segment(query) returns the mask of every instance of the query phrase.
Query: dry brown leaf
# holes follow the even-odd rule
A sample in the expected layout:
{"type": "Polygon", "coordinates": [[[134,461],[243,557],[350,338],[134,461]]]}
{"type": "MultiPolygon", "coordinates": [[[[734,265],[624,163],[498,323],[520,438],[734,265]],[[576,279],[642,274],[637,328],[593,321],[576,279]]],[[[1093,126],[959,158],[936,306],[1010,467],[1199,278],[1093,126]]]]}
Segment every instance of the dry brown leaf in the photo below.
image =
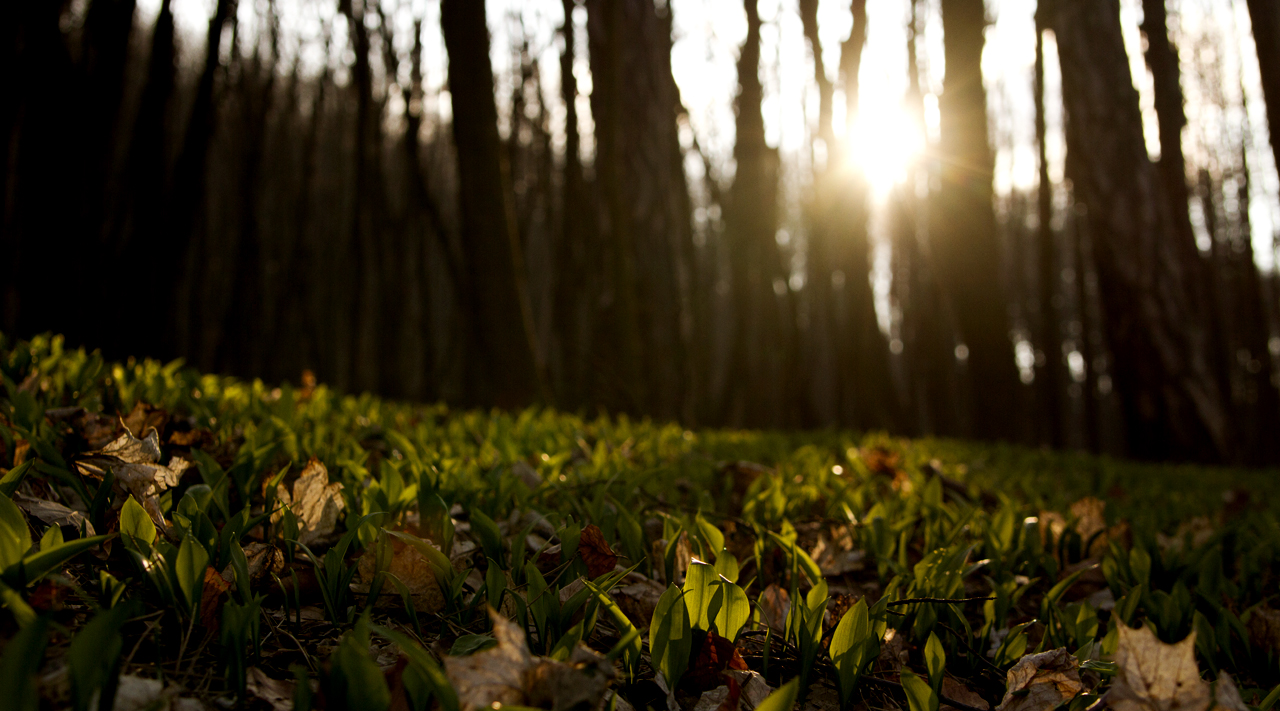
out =
{"type": "Polygon", "coordinates": [[[1214,687],[1214,696],[1213,711],[1250,711],[1249,707],[1245,704],[1231,675],[1224,671],[1220,671],[1214,687]]]}
{"type": "Polygon", "coordinates": [[[1210,686],[1202,680],[1195,658],[1195,633],[1173,645],[1162,643],[1151,630],[1145,627],[1134,629],[1122,624],[1119,628],[1119,640],[1115,660],[1118,666],[1118,673],[1108,695],[1110,706],[1118,711],[1204,711],[1210,704],[1210,686]]]}
{"type": "Polygon", "coordinates": [[[246,673],[246,690],[250,694],[271,706],[274,711],[291,711],[294,705],[293,696],[297,682],[271,679],[267,674],[257,667],[250,667],[246,673]]]}
{"type": "Polygon", "coordinates": [[[82,512],[76,511],[62,504],[24,495],[20,492],[14,492],[12,500],[28,513],[49,526],[69,526],[78,530],[84,529],[87,536],[96,535],[95,529],[82,512]]]}
{"type": "Polygon", "coordinates": [[[208,566],[205,572],[201,604],[201,623],[206,630],[216,631],[218,627],[221,595],[230,590],[230,584],[215,568],[208,566]]]}
{"type": "Polygon", "coordinates": [[[760,673],[752,670],[731,670],[726,673],[741,687],[740,707],[745,711],[750,711],[755,708],[767,698],[774,690],[768,684],[760,673]]]}
{"type": "Polygon", "coordinates": [[[1050,711],[1079,693],[1083,688],[1079,674],[1079,661],[1064,648],[1060,648],[1046,652],[1024,656],[1007,672],[1007,691],[996,711],[1050,711]]]}
{"type": "MultiPolygon", "coordinates": [[[[410,592],[415,610],[419,612],[437,612],[443,609],[445,598],[434,570],[427,558],[411,545],[396,537],[388,537],[391,548],[391,557],[388,572],[403,582],[410,592]]],[[[351,585],[354,591],[367,594],[376,572],[376,546],[369,546],[358,561],[358,570],[361,582],[351,585]]],[[[399,590],[389,579],[381,589],[380,601],[399,601],[399,590]]],[[[424,541],[428,546],[437,547],[431,541],[424,541]]]]}
{"type": "Polygon", "coordinates": [[[775,584],[771,584],[760,594],[759,601],[762,611],[762,618],[766,625],[778,633],[786,633],[786,622],[791,606],[788,593],[775,584]]]}
{"type": "Polygon", "coordinates": [[[611,592],[612,597],[626,616],[638,629],[647,630],[651,622],[653,613],[659,600],[666,589],[662,584],[639,574],[633,573],[623,580],[626,584],[614,588],[611,592]]]}
{"type": "MultiPolygon", "coordinates": [[[[981,710],[986,711],[990,708],[988,703],[983,697],[952,677],[947,676],[943,678],[942,695],[950,699],[981,710]]],[[[939,710],[954,709],[946,704],[942,704],[939,710]]]]}
{"type": "Polygon", "coordinates": [[[1250,612],[1247,624],[1250,645],[1261,650],[1271,650],[1280,654],[1280,611],[1266,607],[1257,607],[1250,612]]]}
{"type": "Polygon", "coordinates": [[[594,524],[590,524],[582,529],[577,552],[587,566],[589,576],[593,579],[614,570],[617,564],[618,558],[603,535],[601,529],[594,524]]]}
{"type": "Polygon", "coordinates": [[[1171,551],[1181,552],[1188,543],[1193,548],[1198,548],[1205,545],[1215,534],[1216,528],[1211,520],[1205,516],[1197,516],[1182,522],[1173,535],[1169,536],[1160,533],[1156,535],[1157,544],[1162,551],[1171,551]]]}
{"type": "Polygon", "coordinates": [[[842,549],[836,545],[828,542],[825,536],[821,536],[809,556],[816,562],[824,576],[833,577],[860,570],[865,567],[866,551],[842,549]]]}
{"type": "MultiPolygon", "coordinates": [[[[290,507],[298,521],[300,543],[308,546],[331,536],[336,528],[339,515],[346,505],[341,493],[343,486],[340,482],[330,483],[326,466],[316,458],[311,458],[294,484],[292,494],[281,484],[277,485],[277,495],[280,501],[290,507]]],[[[278,521],[282,514],[278,512],[271,517],[273,522],[278,521]]]]}
{"type": "Polygon", "coordinates": [[[114,490],[122,498],[130,493],[139,502],[162,531],[168,531],[168,526],[159,507],[158,496],[164,491],[177,485],[182,475],[192,463],[173,456],[167,466],[158,464],[161,456],[158,431],[153,428],[148,429],[140,440],[127,427],[125,432],[102,449],[88,454],[78,465],[83,473],[101,478],[108,468],[115,474],[114,490]]]}
{"type": "Polygon", "coordinates": [[[694,707],[692,711],[738,711],[741,692],[741,690],[735,682],[717,687],[703,693],[694,707]]]}
{"type": "Polygon", "coordinates": [[[556,708],[596,709],[603,703],[613,672],[612,666],[600,655],[581,645],[572,653],[567,663],[532,656],[527,647],[524,631],[518,626],[490,609],[497,645],[485,651],[463,657],[448,657],[444,660],[446,673],[457,694],[462,708],[466,711],[492,707],[494,703],[556,708]]]}

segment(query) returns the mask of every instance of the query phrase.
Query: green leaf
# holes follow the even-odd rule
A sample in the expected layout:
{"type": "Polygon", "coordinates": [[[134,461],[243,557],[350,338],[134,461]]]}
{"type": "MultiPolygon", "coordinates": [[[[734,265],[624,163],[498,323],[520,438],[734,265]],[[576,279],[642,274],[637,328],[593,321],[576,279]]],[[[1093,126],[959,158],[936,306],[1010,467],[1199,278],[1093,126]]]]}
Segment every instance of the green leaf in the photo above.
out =
{"type": "MultiPolygon", "coordinates": [[[[26,557],[22,562],[22,569],[26,584],[33,583],[52,571],[58,568],[69,559],[84,551],[97,546],[113,536],[111,535],[100,535],[70,541],[50,546],[47,550],[42,546],[41,550],[26,557]]],[[[60,539],[61,535],[59,530],[56,538],[60,539]]],[[[58,530],[56,526],[50,530],[58,530]]]]}
{"type": "Polygon", "coordinates": [[[175,571],[179,587],[184,595],[188,610],[193,615],[197,614],[203,592],[205,571],[208,566],[208,555],[203,545],[196,541],[192,535],[186,535],[179,548],[175,566],[175,571]]]}
{"type": "Polygon", "coordinates": [[[25,517],[17,505],[6,496],[0,498],[0,571],[6,570],[12,565],[20,561],[32,545],[30,534],[25,517]]]}
{"type": "Polygon", "coordinates": [[[11,497],[23,480],[33,467],[34,460],[28,460],[14,467],[6,472],[0,480],[0,494],[4,497],[11,497]]]}
{"type": "Polygon", "coordinates": [[[716,573],[731,583],[737,583],[740,575],[740,564],[736,557],[726,549],[722,549],[716,556],[715,567],[716,573]]]}
{"type": "Polygon", "coordinates": [[[486,556],[491,559],[497,561],[501,565],[505,565],[506,559],[502,536],[494,521],[477,508],[472,508],[470,514],[471,532],[478,540],[486,556]]]}
{"type": "Polygon", "coordinates": [[[852,694],[865,667],[878,652],[878,645],[872,633],[866,599],[862,598],[844,614],[833,633],[829,651],[837,671],[842,706],[847,706],[852,694]]]}
{"type": "Polygon", "coordinates": [[[705,631],[710,629],[711,623],[708,612],[712,601],[712,586],[719,579],[712,565],[693,561],[688,568],[683,588],[685,605],[688,610],[691,628],[705,631]]]}
{"type": "Polygon", "coordinates": [[[734,583],[722,581],[716,585],[716,589],[709,609],[715,609],[714,625],[721,636],[734,642],[741,629],[750,618],[751,608],[750,602],[744,590],[734,583]]]}
{"type": "Polygon", "coordinates": [[[90,707],[90,703],[96,692],[106,698],[114,698],[123,643],[120,631],[129,618],[136,613],[135,604],[131,603],[117,606],[97,615],[84,626],[71,641],[67,653],[74,706],[79,711],[90,707]]]}
{"type": "Polygon", "coordinates": [[[369,711],[384,711],[390,706],[391,696],[382,671],[371,658],[367,622],[362,617],[356,627],[344,635],[330,661],[331,667],[329,689],[338,705],[345,708],[369,711]]]}
{"type": "Polygon", "coordinates": [[[38,618],[24,626],[5,645],[3,654],[0,658],[0,687],[4,692],[6,707],[16,711],[35,711],[40,707],[36,684],[37,674],[43,661],[47,638],[47,621],[43,618],[38,618]]]}
{"type": "Polygon", "coordinates": [[[910,671],[904,668],[901,673],[901,684],[907,697],[910,711],[938,711],[938,698],[928,683],[910,671]]]}
{"type": "Polygon", "coordinates": [[[717,527],[707,521],[700,512],[695,515],[696,526],[700,537],[706,542],[710,554],[714,556],[718,559],[720,552],[724,550],[724,535],[717,527]]]}
{"type": "Polygon", "coordinates": [[[460,636],[456,639],[449,652],[449,656],[466,656],[489,649],[497,645],[497,640],[493,637],[489,635],[468,634],[460,636]]]}
{"type": "Polygon", "coordinates": [[[675,688],[687,668],[692,642],[692,630],[687,609],[679,589],[672,585],[660,597],[651,620],[649,642],[651,658],[656,668],[662,673],[670,688],[675,688]]]}
{"type": "Polygon", "coordinates": [[[617,646],[625,653],[625,663],[629,672],[633,673],[638,665],[642,651],[642,646],[639,632],[608,593],[592,582],[584,580],[584,585],[593,592],[599,602],[609,613],[622,637],[617,646]]]}
{"type": "Polygon", "coordinates": [[[946,656],[943,646],[936,634],[931,632],[924,648],[924,656],[930,684],[935,695],[940,695],[946,656]]]}
{"type": "Polygon", "coordinates": [[[1260,711],[1269,711],[1280,699],[1280,685],[1276,685],[1262,701],[1257,708],[1260,711]]]}
{"type": "Polygon", "coordinates": [[[131,539],[149,544],[155,543],[156,535],[156,528],[150,517],[140,503],[130,495],[121,509],[120,520],[120,531],[127,540],[131,539]]]}
{"type": "Polygon", "coordinates": [[[408,544],[425,557],[431,566],[443,589],[448,589],[455,575],[451,562],[442,552],[427,541],[401,532],[387,530],[388,534],[408,544]]]}
{"type": "Polygon", "coordinates": [[[506,591],[506,574],[496,560],[489,559],[489,565],[485,575],[485,586],[487,594],[488,604],[496,610],[501,608],[502,597],[506,591]]]}
{"type": "Polygon", "coordinates": [[[416,667],[431,688],[434,697],[440,704],[443,711],[459,711],[459,700],[447,677],[434,660],[423,648],[406,635],[380,626],[372,626],[373,632],[395,643],[410,661],[411,666],[416,667]]]}
{"type": "Polygon", "coordinates": [[[789,682],[783,685],[772,693],[756,707],[756,711],[792,711],[799,689],[799,678],[794,678],[789,682]]]}
{"type": "Polygon", "coordinates": [[[801,549],[795,542],[769,530],[768,535],[792,557],[812,583],[816,584],[824,579],[819,567],[806,552],[801,549]]]}

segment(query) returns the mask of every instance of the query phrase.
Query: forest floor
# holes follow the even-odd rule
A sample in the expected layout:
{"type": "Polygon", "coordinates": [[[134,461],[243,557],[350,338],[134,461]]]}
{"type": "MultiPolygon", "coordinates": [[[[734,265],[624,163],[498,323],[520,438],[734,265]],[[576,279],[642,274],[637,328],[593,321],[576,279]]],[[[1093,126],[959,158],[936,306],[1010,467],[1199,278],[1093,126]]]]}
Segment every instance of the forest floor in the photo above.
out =
{"type": "Polygon", "coordinates": [[[1280,697],[1280,482],[1275,471],[1150,465],[1024,448],[834,432],[697,431],[620,417],[589,419],[538,408],[516,413],[464,411],[339,395],[323,385],[273,387],[153,362],[109,363],[47,337],[19,343],[0,339],[0,682],[9,708],[113,708],[401,709],[556,708],[690,711],[867,708],[911,711],[1268,710],[1280,697]]]}

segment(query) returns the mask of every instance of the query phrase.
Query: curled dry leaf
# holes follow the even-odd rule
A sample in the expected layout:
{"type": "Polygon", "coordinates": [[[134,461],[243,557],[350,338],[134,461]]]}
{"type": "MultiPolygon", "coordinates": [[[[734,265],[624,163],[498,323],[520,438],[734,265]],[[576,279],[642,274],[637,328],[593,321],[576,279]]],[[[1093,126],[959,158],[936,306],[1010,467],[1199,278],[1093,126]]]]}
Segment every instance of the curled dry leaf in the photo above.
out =
{"type": "Polygon", "coordinates": [[[719,686],[703,693],[694,707],[692,711],[737,711],[740,707],[741,688],[735,681],[729,680],[728,684],[719,686]]]}
{"type": "Polygon", "coordinates": [[[740,708],[746,711],[754,709],[768,697],[774,690],[765,680],[761,674],[753,670],[728,670],[727,675],[738,684],[742,691],[740,699],[740,708]]]}
{"type": "Polygon", "coordinates": [[[250,667],[246,673],[246,689],[248,693],[269,705],[275,711],[291,711],[294,705],[293,696],[297,682],[271,679],[267,674],[257,667],[250,667]]]}
{"type": "Polygon", "coordinates": [[[161,456],[158,431],[150,427],[139,440],[127,427],[126,431],[99,451],[89,453],[78,465],[83,473],[101,478],[109,468],[115,475],[114,486],[118,499],[122,500],[131,494],[138,500],[160,530],[168,531],[168,526],[159,507],[158,496],[164,491],[177,485],[182,475],[192,463],[177,457],[172,457],[167,466],[158,464],[161,456]]]}
{"type": "Polygon", "coordinates": [[[1162,643],[1151,630],[1145,627],[1134,629],[1122,624],[1119,628],[1119,638],[1115,661],[1118,666],[1118,673],[1108,695],[1110,706],[1117,711],[1203,711],[1208,708],[1211,700],[1209,685],[1202,680],[1195,658],[1195,633],[1173,645],[1162,643]]]}
{"type": "MultiPolygon", "coordinates": [[[[426,557],[411,545],[396,537],[390,537],[391,557],[388,572],[403,582],[410,592],[415,611],[438,613],[444,606],[445,598],[434,570],[426,557]]],[[[376,572],[376,546],[369,546],[359,560],[358,569],[361,583],[351,585],[353,590],[360,593],[368,593],[376,572]]],[[[389,579],[381,589],[380,601],[399,601],[399,590],[389,579]]],[[[438,548],[433,542],[423,540],[425,544],[438,548]]]]}
{"type": "Polygon", "coordinates": [[[698,656],[690,664],[682,683],[688,682],[701,690],[710,690],[724,683],[725,678],[724,674],[729,670],[746,671],[748,667],[734,643],[709,630],[699,648],[698,656]]]}
{"type": "Polygon", "coordinates": [[[50,526],[68,526],[78,530],[83,529],[87,536],[97,535],[95,529],[82,512],[76,511],[60,503],[45,500],[27,496],[19,492],[14,492],[13,501],[30,515],[50,526]]]}
{"type": "Polygon", "coordinates": [[[1079,674],[1079,661],[1063,647],[1046,652],[1023,656],[1007,673],[1007,691],[996,711],[1051,711],[1080,692],[1083,688],[1079,674]]]}
{"type": "Polygon", "coordinates": [[[606,573],[613,571],[617,565],[618,557],[605,539],[600,528],[594,524],[590,524],[582,529],[578,549],[578,554],[587,566],[589,576],[594,579],[606,573]]]}
{"type": "Polygon", "coordinates": [[[214,631],[218,630],[221,596],[230,590],[230,583],[212,566],[206,568],[200,609],[202,626],[207,630],[214,631]]]}
{"type": "MultiPolygon", "coordinates": [[[[340,482],[330,483],[326,466],[316,458],[312,458],[294,483],[292,494],[281,484],[277,486],[277,495],[280,501],[290,507],[298,521],[300,543],[309,546],[332,535],[337,525],[339,516],[345,507],[345,502],[341,494],[343,486],[340,482]]],[[[278,512],[271,517],[273,522],[278,521],[282,514],[278,512]]]]}
{"type": "Polygon", "coordinates": [[[582,646],[575,649],[567,663],[534,656],[527,649],[524,631],[491,609],[490,614],[498,644],[488,650],[464,657],[446,657],[445,663],[446,674],[457,693],[462,709],[469,711],[491,707],[495,704],[587,709],[598,708],[603,702],[614,671],[602,656],[582,646]]]}

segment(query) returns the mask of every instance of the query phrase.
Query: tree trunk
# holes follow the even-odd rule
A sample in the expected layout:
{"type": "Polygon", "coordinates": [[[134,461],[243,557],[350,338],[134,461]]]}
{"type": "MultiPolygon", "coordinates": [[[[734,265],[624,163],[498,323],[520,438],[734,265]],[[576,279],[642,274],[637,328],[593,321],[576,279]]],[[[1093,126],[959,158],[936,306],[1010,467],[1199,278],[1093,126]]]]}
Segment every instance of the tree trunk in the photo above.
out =
{"type": "Polygon", "coordinates": [[[981,68],[986,20],[984,3],[971,0],[943,0],[941,5],[946,70],[939,104],[941,139],[938,149],[941,184],[930,232],[931,253],[939,282],[953,307],[967,352],[968,394],[971,434],[984,439],[1009,439],[1014,433],[1013,405],[1018,399],[1019,384],[1010,340],[1007,304],[1002,287],[1001,257],[993,206],[993,156],[989,146],[986,97],[981,68]]]}
{"type": "Polygon", "coordinates": [[[1062,309],[1058,308],[1061,295],[1061,269],[1057,259],[1059,255],[1053,228],[1052,187],[1049,174],[1046,135],[1043,38],[1044,30],[1041,20],[1037,15],[1035,54],[1035,124],[1038,152],[1038,169],[1037,212],[1038,218],[1037,243],[1040,330],[1038,344],[1045,357],[1045,364],[1038,380],[1039,400],[1048,436],[1046,441],[1054,448],[1063,448],[1065,433],[1063,422],[1064,358],[1061,333],[1062,309]]]}
{"type": "Polygon", "coordinates": [[[761,24],[755,0],[744,0],[748,31],[737,64],[739,88],[735,103],[736,113],[735,174],[725,213],[725,238],[728,244],[733,305],[733,336],[725,408],[719,420],[755,427],[780,426],[787,409],[784,404],[789,342],[780,331],[780,301],[788,293],[775,294],[775,283],[786,283],[787,273],[776,244],[779,154],[766,144],[762,110],[763,90],[759,77],[761,24]]]}
{"type": "Polygon", "coordinates": [[[452,127],[457,160],[459,194],[464,260],[463,311],[468,345],[464,359],[468,392],[481,404],[513,407],[529,404],[537,391],[532,329],[526,293],[522,295],[523,261],[510,212],[504,179],[484,4],[467,0],[441,0],[441,24],[449,60],[448,78],[452,102],[452,127]]]}
{"type": "Polygon", "coordinates": [[[1270,140],[1276,166],[1280,166],[1280,3],[1275,0],[1246,0],[1251,20],[1253,35],[1257,52],[1264,98],[1266,103],[1270,140]]]}
{"type": "Polygon", "coordinates": [[[1195,264],[1189,264],[1176,239],[1158,172],[1147,156],[1137,95],[1131,77],[1120,28],[1118,0],[1089,0],[1054,5],[1045,21],[1056,33],[1062,70],[1068,149],[1073,155],[1071,181],[1085,204],[1104,310],[1105,330],[1114,359],[1113,377],[1121,402],[1131,455],[1148,458],[1163,457],[1225,458],[1234,453],[1227,407],[1211,368],[1206,331],[1191,300],[1196,290],[1195,264]]]}
{"type": "Polygon", "coordinates": [[[594,87],[591,98],[597,141],[596,171],[605,199],[610,231],[607,273],[610,282],[603,301],[609,304],[599,318],[615,328],[599,331],[600,340],[612,345],[606,387],[617,395],[605,400],[660,418],[692,417],[693,394],[688,354],[691,338],[692,311],[690,301],[691,209],[677,129],[680,100],[671,70],[671,32],[669,7],[661,15],[652,0],[588,0],[588,32],[594,87]]]}

